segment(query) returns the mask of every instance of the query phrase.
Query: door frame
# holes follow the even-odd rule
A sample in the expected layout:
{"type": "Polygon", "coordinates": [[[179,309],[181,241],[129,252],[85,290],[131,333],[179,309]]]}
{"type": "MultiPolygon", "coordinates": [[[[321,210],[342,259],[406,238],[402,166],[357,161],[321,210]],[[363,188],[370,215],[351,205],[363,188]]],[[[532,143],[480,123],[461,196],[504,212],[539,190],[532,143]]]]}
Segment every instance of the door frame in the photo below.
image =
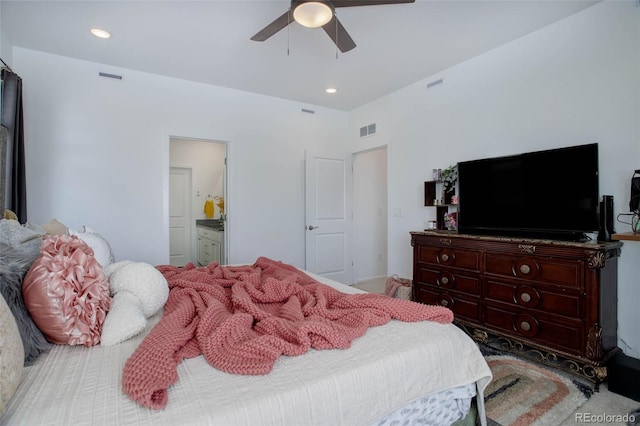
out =
{"type": "MultiPolygon", "coordinates": [[[[226,219],[224,233],[224,246],[222,262],[226,264],[230,263],[231,244],[231,233],[233,218],[231,214],[233,203],[233,191],[228,188],[233,188],[230,176],[232,168],[230,159],[232,156],[233,144],[228,141],[223,139],[181,136],[170,134],[167,140],[167,166],[165,169],[165,204],[165,216],[166,220],[165,224],[167,255],[167,265],[170,261],[169,250],[170,239],[169,234],[169,174],[172,167],[170,149],[171,141],[191,141],[221,144],[225,146],[225,155],[223,177],[223,194],[225,205],[225,211],[226,219]]],[[[192,251],[197,243],[195,222],[195,218],[191,217],[194,223],[192,230],[192,251]]],[[[197,250],[192,253],[193,257],[197,252],[197,250]]]]}
{"type": "MultiPolygon", "coordinates": [[[[351,195],[353,200],[352,204],[353,220],[352,245],[352,253],[355,253],[358,245],[358,234],[356,230],[356,220],[358,219],[355,215],[357,209],[356,202],[356,193],[357,189],[355,183],[355,164],[359,155],[381,150],[385,150],[386,172],[384,179],[385,189],[387,194],[385,203],[379,207],[386,212],[385,233],[386,244],[383,248],[384,252],[383,254],[386,259],[386,264],[384,270],[384,277],[389,276],[388,267],[389,262],[388,259],[389,223],[389,214],[388,210],[389,200],[388,190],[389,186],[389,175],[390,159],[389,144],[384,144],[378,146],[358,151],[352,153],[352,191],[351,195]]],[[[368,277],[358,281],[357,279],[358,263],[354,256],[353,277],[354,283],[363,282],[372,279],[376,279],[381,277],[368,277]]]]}

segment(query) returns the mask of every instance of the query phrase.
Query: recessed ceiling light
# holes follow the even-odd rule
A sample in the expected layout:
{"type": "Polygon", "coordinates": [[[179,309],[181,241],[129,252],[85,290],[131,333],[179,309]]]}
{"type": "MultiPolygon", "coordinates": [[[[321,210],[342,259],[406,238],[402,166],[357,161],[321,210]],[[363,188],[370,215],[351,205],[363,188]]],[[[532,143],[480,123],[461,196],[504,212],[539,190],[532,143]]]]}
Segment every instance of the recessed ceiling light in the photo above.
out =
{"type": "Polygon", "coordinates": [[[337,89],[332,87],[325,89],[325,92],[329,94],[333,94],[337,93],[337,89]]]}
{"type": "Polygon", "coordinates": [[[107,39],[111,37],[111,34],[107,31],[99,28],[93,27],[95,28],[91,28],[90,31],[93,35],[99,38],[107,39]]]}

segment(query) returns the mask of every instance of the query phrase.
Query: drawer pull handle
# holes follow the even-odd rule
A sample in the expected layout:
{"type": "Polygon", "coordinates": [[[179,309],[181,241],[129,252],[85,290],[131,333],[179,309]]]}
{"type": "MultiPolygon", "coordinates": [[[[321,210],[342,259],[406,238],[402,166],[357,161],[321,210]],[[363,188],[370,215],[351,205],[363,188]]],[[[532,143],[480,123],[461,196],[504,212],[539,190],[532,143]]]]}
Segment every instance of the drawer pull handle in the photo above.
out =
{"type": "Polygon", "coordinates": [[[530,302],[532,298],[531,299],[531,295],[527,293],[523,293],[522,295],[521,293],[520,299],[524,302],[530,302]]]}
{"type": "Polygon", "coordinates": [[[441,257],[444,262],[447,262],[449,259],[449,255],[445,253],[445,255],[444,253],[441,257]]]}
{"type": "Polygon", "coordinates": [[[449,279],[447,277],[443,277],[441,280],[441,283],[445,285],[449,283],[449,279]]]}
{"type": "Polygon", "coordinates": [[[521,329],[524,331],[529,331],[531,330],[531,326],[528,322],[524,321],[522,321],[520,325],[521,329]]]}
{"type": "Polygon", "coordinates": [[[445,307],[447,307],[449,304],[450,303],[446,300],[441,300],[440,304],[445,307]]]}
{"type": "Polygon", "coordinates": [[[520,272],[526,275],[527,273],[528,275],[531,271],[531,267],[529,266],[530,265],[524,264],[520,266],[520,272]]]}

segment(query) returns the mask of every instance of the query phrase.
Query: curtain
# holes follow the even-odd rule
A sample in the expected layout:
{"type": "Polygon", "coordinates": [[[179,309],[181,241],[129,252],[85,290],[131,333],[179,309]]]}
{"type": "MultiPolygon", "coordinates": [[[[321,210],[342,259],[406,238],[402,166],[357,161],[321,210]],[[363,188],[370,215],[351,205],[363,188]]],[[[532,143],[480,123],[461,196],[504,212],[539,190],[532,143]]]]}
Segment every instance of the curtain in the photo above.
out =
{"type": "MultiPolygon", "coordinates": [[[[2,217],[1,213],[4,211],[5,201],[6,175],[5,171],[6,167],[6,146],[7,130],[2,126],[0,126],[0,218],[2,217]]],[[[1,101],[1,95],[0,97],[0,103],[1,101]]],[[[1,102],[0,104],[0,110],[1,108],[1,102]]],[[[1,90],[1,84],[0,87],[1,90]]]]}
{"type": "Polygon", "coordinates": [[[4,206],[0,206],[3,211],[5,207],[17,214],[20,223],[26,223],[27,215],[24,138],[22,95],[22,78],[6,68],[1,71],[2,87],[1,118],[1,125],[7,129],[6,141],[5,178],[5,187],[0,189],[4,191],[5,199],[4,206]]]}

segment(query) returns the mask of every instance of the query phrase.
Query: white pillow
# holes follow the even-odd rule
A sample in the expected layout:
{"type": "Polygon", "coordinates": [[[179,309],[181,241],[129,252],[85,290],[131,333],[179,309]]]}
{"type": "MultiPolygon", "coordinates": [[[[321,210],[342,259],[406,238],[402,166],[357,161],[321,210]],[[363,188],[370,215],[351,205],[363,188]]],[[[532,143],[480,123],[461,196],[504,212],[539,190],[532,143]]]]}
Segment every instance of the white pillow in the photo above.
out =
{"type": "Polygon", "coordinates": [[[145,329],[148,319],[161,309],[167,300],[169,292],[168,284],[161,272],[151,265],[142,262],[122,261],[107,266],[104,272],[109,281],[110,290],[113,297],[110,309],[106,316],[102,329],[101,344],[107,346],[118,344],[133,337],[145,329]]]}
{"type": "Polygon", "coordinates": [[[20,335],[14,318],[4,298],[0,294],[0,400],[0,416],[1,416],[20,383],[24,361],[24,349],[20,335]]]}
{"type": "Polygon", "coordinates": [[[116,294],[112,298],[112,303],[110,309],[105,318],[103,325],[100,344],[103,346],[110,346],[118,344],[127,340],[135,336],[145,329],[147,321],[138,298],[134,294],[127,292],[121,292],[116,294]]]}
{"type": "Polygon", "coordinates": [[[94,250],[94,256],[100,265],[104,268],[114,262],[115,258],[111,247],[107,240],[103,236],[86,226],[83,226],[83,231],[79,232],[69,229],[69,235],[76,236],[82,240],[94,250]]]}

